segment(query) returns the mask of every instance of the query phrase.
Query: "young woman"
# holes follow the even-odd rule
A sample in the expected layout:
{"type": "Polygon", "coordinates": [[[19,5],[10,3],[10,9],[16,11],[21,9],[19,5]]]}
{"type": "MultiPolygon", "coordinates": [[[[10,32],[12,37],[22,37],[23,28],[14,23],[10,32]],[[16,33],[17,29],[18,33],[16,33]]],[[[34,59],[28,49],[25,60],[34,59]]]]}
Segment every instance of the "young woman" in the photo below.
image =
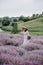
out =
{"type": "Polygon", "coordinates": [[[31,37],[28,31],[27,27],[22,27],[23,32],[24,36],[24,40],[22,46],[24,46],[28,44],[30,39],[31,39],[31,37]]]}

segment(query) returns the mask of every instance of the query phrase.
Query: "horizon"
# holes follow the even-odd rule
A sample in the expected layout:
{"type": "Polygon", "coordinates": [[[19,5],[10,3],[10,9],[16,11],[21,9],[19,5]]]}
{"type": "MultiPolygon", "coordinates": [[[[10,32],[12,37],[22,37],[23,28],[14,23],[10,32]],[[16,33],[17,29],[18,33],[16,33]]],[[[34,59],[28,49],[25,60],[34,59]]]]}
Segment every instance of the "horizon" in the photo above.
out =
{"type": "Polygon", "coordinates": [[[30,15],[24,16],[26,15],[14,16],[0,16],[0,18],[6,17],[10,17],[10,18],[14,17],[18,17],[22,16],[26,17],[30,17],[34,14],[40,14],[38,15],[42,14],[42,12],[40,13],[33,13],[33,14],[29,16],[30,15]]]}

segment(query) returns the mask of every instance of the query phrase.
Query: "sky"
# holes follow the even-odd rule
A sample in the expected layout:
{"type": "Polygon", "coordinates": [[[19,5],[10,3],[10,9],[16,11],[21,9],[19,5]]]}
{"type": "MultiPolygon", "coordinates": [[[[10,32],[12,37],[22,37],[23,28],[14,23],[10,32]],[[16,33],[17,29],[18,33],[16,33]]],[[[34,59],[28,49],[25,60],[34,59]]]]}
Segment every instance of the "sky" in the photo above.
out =
{"type": "Polygon", "coordinates": [[[17,17],[22,15],[25,16],[32,16],[30,15],[35,14],[39,13],[39,14],[43,12],[43,0],[0,0],[0,17],[8,16],[11,17],[17,17]]]}

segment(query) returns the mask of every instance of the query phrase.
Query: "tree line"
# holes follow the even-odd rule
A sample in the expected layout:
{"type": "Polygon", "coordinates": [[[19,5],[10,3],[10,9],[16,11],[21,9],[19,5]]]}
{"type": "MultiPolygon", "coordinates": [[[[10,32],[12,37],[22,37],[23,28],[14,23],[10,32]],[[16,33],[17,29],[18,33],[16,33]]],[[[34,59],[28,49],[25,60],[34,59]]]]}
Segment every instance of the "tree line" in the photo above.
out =
{"type": "Polygon", "coordinates": [[[9,22],[21,22],[21,21],[25,22],[36,19],[36,18],[43,17],[43,12],[40,14],[33,14],[30,18],[29,16],[25,17],[26,16],[15,17],[11,17],[11,18],[7,16],[8,17],[4,17],[0,18],[0,23],[1,21],[3,26],[7,26],[11,23],[9,22]]]}

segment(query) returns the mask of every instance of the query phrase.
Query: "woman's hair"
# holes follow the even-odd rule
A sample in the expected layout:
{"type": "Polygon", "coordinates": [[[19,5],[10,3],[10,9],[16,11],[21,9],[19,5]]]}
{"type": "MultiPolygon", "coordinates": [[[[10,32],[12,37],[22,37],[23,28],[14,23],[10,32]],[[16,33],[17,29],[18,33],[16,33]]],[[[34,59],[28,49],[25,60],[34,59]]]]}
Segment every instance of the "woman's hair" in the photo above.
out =
{"type": "Polygon", "coordinates": [[[26,32],[28,29],[23,30],[26,32]]]}

